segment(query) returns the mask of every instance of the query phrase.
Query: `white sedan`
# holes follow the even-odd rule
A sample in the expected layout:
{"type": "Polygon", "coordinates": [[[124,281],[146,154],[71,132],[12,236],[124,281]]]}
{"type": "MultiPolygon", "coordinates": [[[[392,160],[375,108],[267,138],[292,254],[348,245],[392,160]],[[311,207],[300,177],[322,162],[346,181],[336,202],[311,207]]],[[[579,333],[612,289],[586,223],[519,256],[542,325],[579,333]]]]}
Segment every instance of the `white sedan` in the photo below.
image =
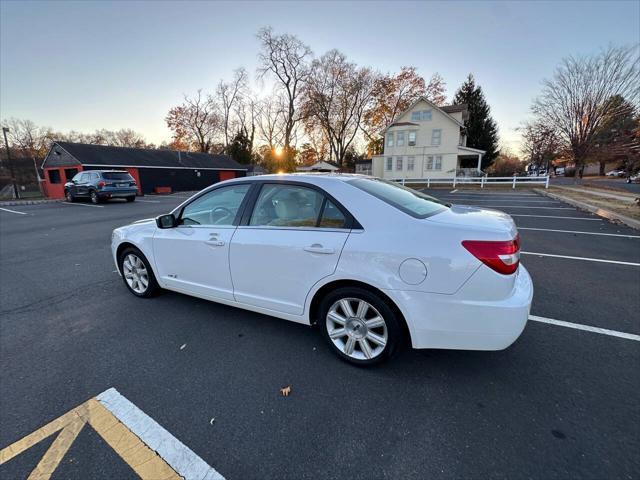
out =
{"type": "Polygon", "coordinates": [[[300,323],[319,326],[331,347],[344,359],[357,364],[372,364],[387,358],[407,340],[415,348],[498,350],[508,347],[521,335],[527,321],[533,294],[532,281],[526,269],[519,263],[519,236],[510,216],[497,211],[463,206],[448,206],[420,192],[370,177],[356,175],[298,174],[240,178],[215,184],[190,198],[170,213],[113,230],[112,255],[127,287],[135,296],[150,297],[162,288],[300,323]]]}

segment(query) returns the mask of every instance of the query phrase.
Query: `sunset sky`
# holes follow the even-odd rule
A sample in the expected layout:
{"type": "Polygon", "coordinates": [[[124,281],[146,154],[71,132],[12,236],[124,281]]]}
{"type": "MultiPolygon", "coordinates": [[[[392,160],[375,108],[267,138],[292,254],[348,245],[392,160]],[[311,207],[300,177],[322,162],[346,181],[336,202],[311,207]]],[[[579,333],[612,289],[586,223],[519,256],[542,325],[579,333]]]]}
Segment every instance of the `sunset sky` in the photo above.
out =
{"type": "Polygon", "coordinates": [[[518,136],[514,129],[527,117],[532,98],[538,93],[542,78],[551,75],[560,58],[573,54],[589,54],[609,45],[631,44],[640,40],[640,2],[342,2],[259,2],[255,3],[179,2],[59,2],[1,1],[0,35],[0,116],[26,118],[61,131],[132,128],[157,144],[171,137],[163,119],[170,108],[198,89],[213,90],[220,78],[230,79],[233,69],[243,65],[254,77],[259,46],[255,35],[260,27],[271,25],[278,32],[297,34],[318,55],[334,47],[344,52],[350,60],[386,72],[394,72],[404,65],[415,66],[427,80],[436,71],[446,79],[449,99],[470,71],[482,87],[499,127],[503,144],[517,150],[518,136]]]}

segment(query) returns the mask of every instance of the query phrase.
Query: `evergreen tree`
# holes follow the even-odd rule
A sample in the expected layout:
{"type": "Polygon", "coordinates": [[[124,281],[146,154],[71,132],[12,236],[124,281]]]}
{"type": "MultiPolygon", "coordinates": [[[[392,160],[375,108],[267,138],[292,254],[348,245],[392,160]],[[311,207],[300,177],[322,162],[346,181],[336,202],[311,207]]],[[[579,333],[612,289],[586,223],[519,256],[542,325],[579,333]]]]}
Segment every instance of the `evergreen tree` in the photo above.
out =
{"type": "Polygon", "coordinates": [[[247,135],[242,130],[238,131],[229,144],[226,150],[229,155],[238,163],[246,165],[251,163],[252,159],[251,142],[247,135]]]}
{"type": "Polygon", "coordinates": [[[487,167],[492,164],[499,154],[498,145],[498,131],[497,126],[490,114],[490,109],[484,97],[481,87],[476,84],[473,75],[470,73],[467,79],[456,92],[453,102],[455,104],[467,104],[469,116],[465,123],[468,147],[480,149],[486,152],[482,160],[482,166],[483,170],[487,167]]]}

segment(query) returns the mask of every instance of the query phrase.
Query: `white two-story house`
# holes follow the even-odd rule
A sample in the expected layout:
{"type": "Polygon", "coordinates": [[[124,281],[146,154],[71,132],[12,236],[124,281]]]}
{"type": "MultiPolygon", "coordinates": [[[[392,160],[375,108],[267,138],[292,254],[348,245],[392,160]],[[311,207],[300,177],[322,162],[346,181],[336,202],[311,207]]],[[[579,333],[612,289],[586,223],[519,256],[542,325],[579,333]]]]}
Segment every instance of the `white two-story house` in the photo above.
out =
{"type": "Polygon", "coordinates": [[[466,105],[456,105],[439,107],[422,97],[413,103],[408,109],[399,115],[384,131],[384,153],[373,156],[372,167],[372,175],[385,179],[434,178],[451,178],[455,176],[469,176],[482,175],[481,162],[484,151],[467,147],[464,124],[467,114],[466,105]]]}

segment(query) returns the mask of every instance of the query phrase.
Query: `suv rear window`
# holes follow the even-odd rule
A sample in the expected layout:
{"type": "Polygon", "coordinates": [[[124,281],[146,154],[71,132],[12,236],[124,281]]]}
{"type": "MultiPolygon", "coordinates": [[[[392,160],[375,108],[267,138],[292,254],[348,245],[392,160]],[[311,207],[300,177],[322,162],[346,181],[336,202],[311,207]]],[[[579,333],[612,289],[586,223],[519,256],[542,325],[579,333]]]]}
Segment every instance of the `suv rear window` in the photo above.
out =
{"type": "Polygon", "coordinates": [[[129,173],[125,172],[102,172],[102,177],[107,180],[122,180],[133,181],[133,178],[129,173]]]}
{"type": "Polygon", "coordinates": [[[416,218],[425,218],[444,210],[448,207],[436,199],[420,192],[394,183],[378,179],[357,179],[347,182],[358,188],[389,204],[402,211],[416,218]]]}

